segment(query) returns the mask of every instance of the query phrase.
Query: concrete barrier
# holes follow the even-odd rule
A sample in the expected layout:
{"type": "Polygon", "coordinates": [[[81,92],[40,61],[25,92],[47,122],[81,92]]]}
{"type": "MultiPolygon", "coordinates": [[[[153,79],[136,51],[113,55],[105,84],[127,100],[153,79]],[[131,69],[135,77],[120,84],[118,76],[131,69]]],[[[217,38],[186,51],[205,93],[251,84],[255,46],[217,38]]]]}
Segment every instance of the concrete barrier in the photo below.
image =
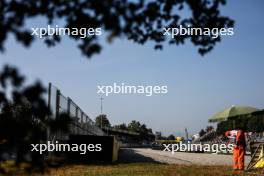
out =
{"type": "Polygon", "coordinates": [[[118,142],[115,138],[114,136],[103,136],[83,135],[70,135],[69,138],[69,144],[76,144],[79,146],[85,144],[88,146],[92,146],[89,148],[94,151],[88,151],[84,154],[80,154],[80,152],[72,151],[67,154],[69,158],[70,161],[75,162],[87,162],[91,163],[96,162],[113,162],[117,160],[118,158],[119,143],[118,142]],[[91,147],[94,145],[98,147],[91,147]],[[94,144],[93,145],[89,145],[92,144],[94,144]]]}

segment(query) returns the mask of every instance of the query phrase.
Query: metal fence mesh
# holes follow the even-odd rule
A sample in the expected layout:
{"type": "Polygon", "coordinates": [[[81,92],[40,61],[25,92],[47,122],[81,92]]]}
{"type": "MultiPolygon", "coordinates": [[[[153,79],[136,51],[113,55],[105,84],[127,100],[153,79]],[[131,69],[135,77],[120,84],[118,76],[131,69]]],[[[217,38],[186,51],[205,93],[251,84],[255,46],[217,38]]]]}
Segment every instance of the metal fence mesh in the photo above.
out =
{"type": "Polygon", "coordinates": [[[55,138],[60,139],[64,138],[70,134],[94,135],[98,135],[100,136],[104,135],[104,132],[98,127],[95,124],[89,117],[76,103],[71,100],[71,98],[65,96],[61,93],[59,89],[50,83],[49,86],[49,91],[48,104],[51,111],[51,116],[49,117],[54,119],[54,118],[58,117],[61,113],[67,113],[73,120],[71,124],[70,125],[70,130],[69,134],[63,134],[62,132],[58,132],[58,135],[57,133],[55,138]]]}

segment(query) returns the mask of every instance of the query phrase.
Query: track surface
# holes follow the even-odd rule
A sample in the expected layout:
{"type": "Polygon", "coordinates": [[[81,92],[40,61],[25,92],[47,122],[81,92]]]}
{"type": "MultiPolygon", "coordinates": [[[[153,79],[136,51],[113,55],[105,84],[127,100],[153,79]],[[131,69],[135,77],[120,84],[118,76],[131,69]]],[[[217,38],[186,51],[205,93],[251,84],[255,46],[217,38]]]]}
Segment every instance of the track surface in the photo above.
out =
{"type": "MultiPolygon", "coordinates": [[[[119,159],[120,162],[154,162],[172,164],[183,164],[188,165],[192,164],[201,165],[229,165],[229,166],[233,164],[232,155],[213,154],[201,153],[193,153],[179,152],[175,152],[175,154],[169,153],[171,152],[157,150],[137,148],[124,148],[126,149],[121,149],[119,159]]],[[[245,165],[247,165],[248,164],[250,160],[250,156],[246,156],[245,159],[245,165]]]]}

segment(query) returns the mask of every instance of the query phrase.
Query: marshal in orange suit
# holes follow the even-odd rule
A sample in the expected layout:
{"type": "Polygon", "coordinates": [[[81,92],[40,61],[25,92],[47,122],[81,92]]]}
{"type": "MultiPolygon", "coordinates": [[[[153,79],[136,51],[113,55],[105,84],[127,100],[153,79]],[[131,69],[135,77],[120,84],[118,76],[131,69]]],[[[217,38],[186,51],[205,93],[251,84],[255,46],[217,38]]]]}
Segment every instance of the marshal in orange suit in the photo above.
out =
{"type": "Polygon", "coordinates": [[[230,137],[234,139],[234,145],[235,143],[233,150],[233,158],[234,162],[233,169],[240,170],[244,170],[244,160],[246,148],[246,141],[244,131],[240,129],[236,130],[234,130],[226,132],[226,136],[230,138],[230,137]]]}

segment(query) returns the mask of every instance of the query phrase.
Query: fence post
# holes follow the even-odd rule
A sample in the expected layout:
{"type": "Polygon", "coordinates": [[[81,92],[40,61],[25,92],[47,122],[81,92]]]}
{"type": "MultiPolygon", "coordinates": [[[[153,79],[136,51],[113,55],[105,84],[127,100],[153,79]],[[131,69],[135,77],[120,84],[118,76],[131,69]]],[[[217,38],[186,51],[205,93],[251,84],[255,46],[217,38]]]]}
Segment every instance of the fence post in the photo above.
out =
{"type": "MultiPolygon", "coordinates": [[[[71,111],[70,106],[71,108],[70,104],[71,106],[71,100],[68,96],[67,99],[67,113],[70,118],[71,118],[71,111]]],[[[70,128],[70,133],[74,133],[74,127],[71,121],[70,128]]]]}
{"type": "Polygon", "coordinates": [[[75,115],[76,129],[76,133],[79,134],[79,132],[78,125],[79,127],[78,122],[78,107],[76,105],[75,115]]]}
{"type": "MultiPolygon", "coordinates": [[[[51,110],[51,85],[52,87],[51,83],[49,83],[48,88],[48,108],[50,112],[51,110]]],[[[50,118],[50,113],[48,117],[50,118]]]]}
{"type": "MultiPolygon", "coordinates": [[[[55,112],[56,110],[55,114],[55,118],[58,118],[60,114],[59,115],[60,111],[59,113],[60,105],[60,91],[61,90],[57,89],[56,94],[56,107],[55,112]]],[[[57,135],[57,139],[61,138],[61,133],[62,132],[58,131],[56,137],[57,135]]]]}
{"type": "Polygon", "coordinates": [[[67,101],[67,113],[70,117],[70,108],[71,100],[68,96],[67,101]]]}
{"type": "Polygon", "coordinates": [[[56,110],[55,117],[57,118],[59,115],[60,101],[60,90],[57,90],[56,93],[56,110]]]}
{"type": "MultiPolygon", "coordinates": [[[[49,83],[48,88],[48,109],[49,113],[47,118],[50,119],[51,117],[50,118],[51,114],[51,85],[52,87],[51,83],[49,83]]],[[[51,133],[49,127],[47,129],[47,140],[50,140],[51,136],[51,133]]]]}
{"type": "Polygon", "coordinates": [[[81,125],[83,122],[83,111],[81,111],[81,125]]]}

